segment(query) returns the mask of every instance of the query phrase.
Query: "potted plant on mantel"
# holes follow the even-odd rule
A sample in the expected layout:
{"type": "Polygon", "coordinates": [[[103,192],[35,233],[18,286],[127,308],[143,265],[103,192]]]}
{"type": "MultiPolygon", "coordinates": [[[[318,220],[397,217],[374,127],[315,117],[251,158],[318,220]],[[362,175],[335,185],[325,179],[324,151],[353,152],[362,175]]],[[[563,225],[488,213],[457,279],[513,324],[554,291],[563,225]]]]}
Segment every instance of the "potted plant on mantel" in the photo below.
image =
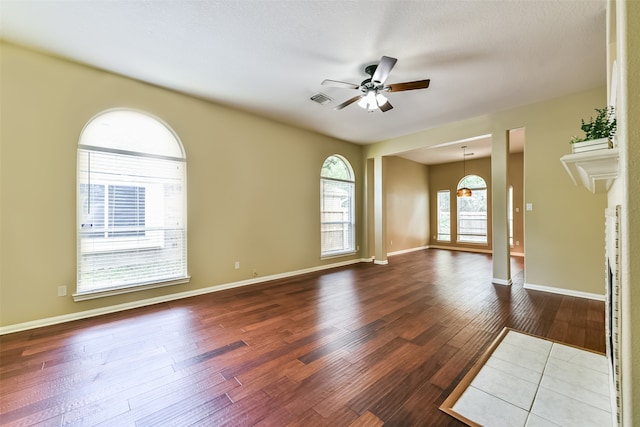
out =
{"type": "Polygon", "coordinates": [[[588,123],[582,119],[581,130],[585,133],[585,137],[581,138],[574,135],[570,142],[572,146],[572,153],[578,153],[596,150],[613,148],[613,140],[616,130],[616,119],[614,113],[614,107],[607,106],[603,108],[594,110],[598,113],[594,120],[592,116],[588,123]]]}

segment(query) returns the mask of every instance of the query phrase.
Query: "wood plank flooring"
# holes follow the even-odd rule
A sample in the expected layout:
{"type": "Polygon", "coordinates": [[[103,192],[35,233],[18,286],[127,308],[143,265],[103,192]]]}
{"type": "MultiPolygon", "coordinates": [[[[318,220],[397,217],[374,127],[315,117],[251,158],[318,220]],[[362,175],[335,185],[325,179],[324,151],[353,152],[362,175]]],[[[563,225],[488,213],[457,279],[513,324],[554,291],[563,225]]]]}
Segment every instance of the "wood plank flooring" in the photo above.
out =
{"type": "Polygon", "coordinates": [[[486,255],[430,249],[392,257],[386,266],[362,264],[269,282],[79,321],[0,336],[0,425],[154,426],[315,426],[458,426],[463,424],[438,410],[439,406],[504,326],[601,352],[605,351],[604,306],[602,302],[524,290],[521,257],[512,259],[513,287],[491,285],[491,258],[486,255]]]}

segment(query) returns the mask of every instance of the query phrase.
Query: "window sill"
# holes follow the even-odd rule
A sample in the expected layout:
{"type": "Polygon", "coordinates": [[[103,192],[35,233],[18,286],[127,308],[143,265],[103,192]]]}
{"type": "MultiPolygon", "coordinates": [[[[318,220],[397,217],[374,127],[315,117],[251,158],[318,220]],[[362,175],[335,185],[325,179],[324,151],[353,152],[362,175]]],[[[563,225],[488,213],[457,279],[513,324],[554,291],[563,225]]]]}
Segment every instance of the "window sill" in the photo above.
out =
{"type": "Polygon", "coordinates": [[[342,257],[349,256],[357,254],[357,251],[349,251],[347,252],[342,252],[333,254],[321,255],[321,260],[325,260],[330,259],[342,257]]]}
{"type": "Polygon", "coordinates": [[[106,289],[93,291],[79,292],[72,295],[75,302],[112,296],[128,293],[164,287],[187,283],[190,281],[190,275],[182,278],[166,281],[142,284],[125,287],[106,289]]]}

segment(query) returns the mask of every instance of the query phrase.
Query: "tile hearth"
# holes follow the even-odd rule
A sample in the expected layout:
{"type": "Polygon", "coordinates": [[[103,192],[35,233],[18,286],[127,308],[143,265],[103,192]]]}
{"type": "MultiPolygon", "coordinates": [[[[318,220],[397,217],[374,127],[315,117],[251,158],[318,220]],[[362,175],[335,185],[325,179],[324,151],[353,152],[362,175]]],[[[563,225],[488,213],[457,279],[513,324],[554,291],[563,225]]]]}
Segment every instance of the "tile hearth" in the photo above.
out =
{"type": "Polygon", "coordinates": [[[604,427],[613,425],[610,395],[609,370],[607,358],[603,355],[557,343],[514,331],[509,330],[468,386],[451,408],[453,415],[457,414],[480,425],[491,427],[524,427],[591,426],[604,427]]]}

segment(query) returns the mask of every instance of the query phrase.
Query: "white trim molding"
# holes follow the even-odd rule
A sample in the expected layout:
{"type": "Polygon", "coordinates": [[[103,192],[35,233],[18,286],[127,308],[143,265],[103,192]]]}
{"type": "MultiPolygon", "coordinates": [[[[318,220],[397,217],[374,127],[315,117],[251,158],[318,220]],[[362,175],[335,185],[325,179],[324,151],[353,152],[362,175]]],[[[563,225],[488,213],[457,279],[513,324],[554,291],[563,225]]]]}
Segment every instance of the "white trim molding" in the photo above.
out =
{"type": "Polygon", "coordinates": [[[422,250],[429,249],[429,246],[421,246],[419,247],[412,248],[387,253],[387,256],[391,256],[403,254],[422,250]]]}
{"type": "Polygon", "coordinates": [[[490,249],[473,248],[469,247],[446,246],[435,245],[431,245],[430,248],[447,250],[456,251],[470,252],[481,253],[492,254],[492,250],[490,249]]]}
{"type": "Polygon", "coordinates": [[[318,266],[299,270],[233,282],[187,291],[170,294],[163,296],[151,298],[78,312],[31,321],[10,325],[0,327],[0,335],[1,335],[78,320],[99,316],[141,307],[157,304],[210,293],[269,281],[284,278],[355,264],[362,262],[370,262],[370,259],[354,259],[346,261],[318,266]]]}
{"type": "Polygon", "coordinates": [[[545,292],[563,295],[588,299],[600,301],[605,301],[605,295],[591,293],[580,291],[561,288],[525,283],[523,288],[526,289],[545,292]]]}
{"type": "Polygon", "coordinates": [[[374,259],[374,264],[379,265],[386,265],[388,264],[388,260],[378,260],[374,259]]]}
{"type": "Polygon", "coordinates": [[[128,287],[96,291],[91,291],[72,294],[72,296],[75,302],[83,301],[98,298],[113,296],[121,294],[140,291],[144,290],[189,283],[191,277],[187,276],[187,277],[179,279],[154,283],[150,283],[128,287]]]}
{"type": "Polygon", "coordinates": [[[507,286],[511,286],[513,282],[512,281],[510,277],[508,280],[495,278],[492,278],[492,283],[494,284],[507,286]]]}

